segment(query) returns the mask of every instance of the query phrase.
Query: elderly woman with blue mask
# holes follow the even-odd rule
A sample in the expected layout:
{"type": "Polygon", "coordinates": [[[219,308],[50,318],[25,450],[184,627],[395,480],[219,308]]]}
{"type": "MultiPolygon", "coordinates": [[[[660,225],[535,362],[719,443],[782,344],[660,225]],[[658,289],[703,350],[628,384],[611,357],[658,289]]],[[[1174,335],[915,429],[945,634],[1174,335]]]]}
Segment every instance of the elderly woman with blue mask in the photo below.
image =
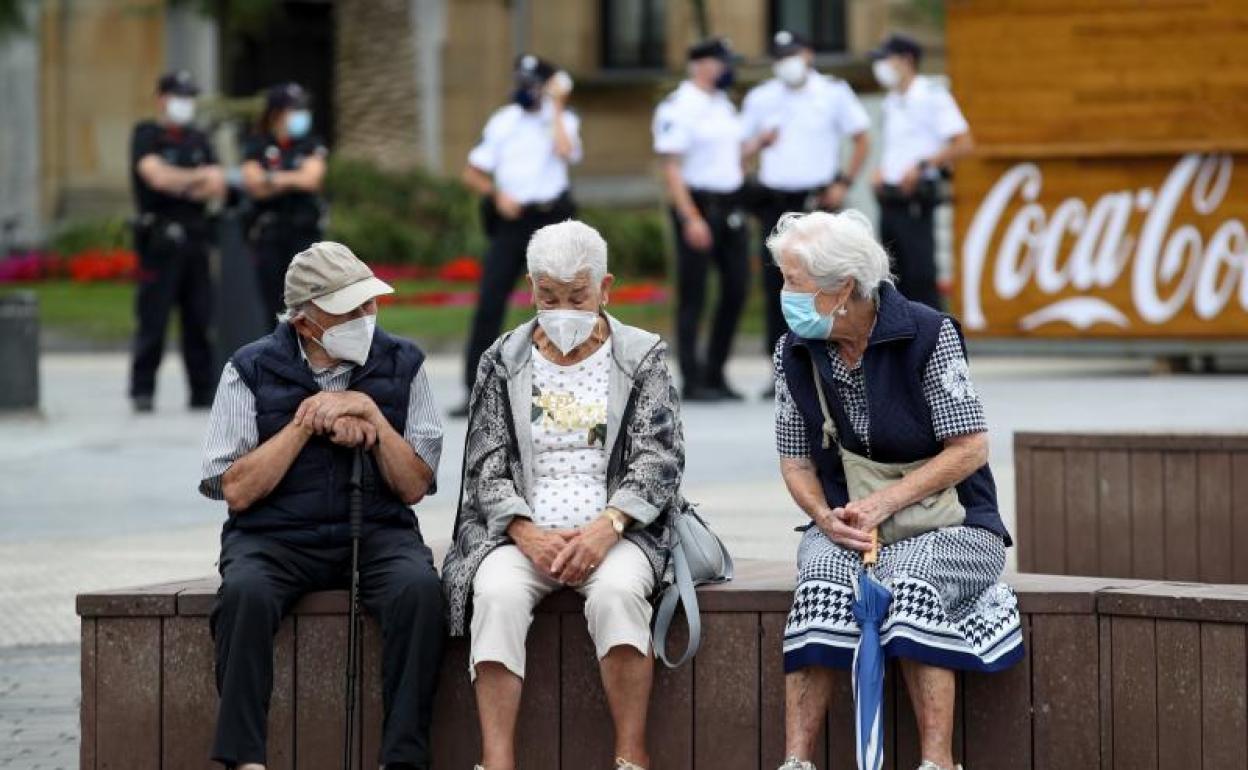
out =
{"type": "Polygon", "coordinates": [[[814,744],[825,721],[832,684],[830,669],[850,667],[860,631],[853,614],[854,586],[866,552],[877,546],[876,530],[894,534],[880,550],[874,575],[891,589],[893,600],[879,631],[885,656],[899,658],[920,732],[923,770],[954,769],[952,742],[955,699],[955,669],[988,672],[1009,668],[1023,653],[1015,596],[1000,580],[1011,540],[997,509],[995,486],[988,464],[987,428],[982,403],[971,381],[961,334],[954,319],[902,296],[891,282],[888,257],[861,212],[785,214],[766,243],[784,276],[782,305],[790,330],[776,347],[776,437],[783,477],[794,501],[810,518],[798,549],[798,583],[785,632],[786,710],[786,770],[811,770],[814,744]],[[857,456],[894,467],[908,465],[909,473],[851,500],[847,470],[863,467],[857,456]],[[910,515],[938,499],[957,515],[937,528],[917,526],[899,534],[898,513],[910,515]]]}
{"type": "Polygon", "coordinates": [[[617,767],[636,770],[649,765],[644,733],[653,672],[650,636],[651,598],[666,566],[667,522],[685,504],[679,491],[685,458],[677,399],[666,364],[666,346],[656,335],[624,324],[605,313],[613,278],[607,270],[607,246],[598,232],[581,222],[571,220],[538,229],[527,246],[528,272],[537,308],[536,318],[501,336],[482,357],[470,398],[465,467],[454,541],[443,568],[451,635],[471,634],[470,673],[474,680],[482,732],[485,770],[514,770],[514,736],[525,669],[525,641],[535,607],[544,596],[566,586],[585,596],[585,611],[615,729],[617,767]]]}

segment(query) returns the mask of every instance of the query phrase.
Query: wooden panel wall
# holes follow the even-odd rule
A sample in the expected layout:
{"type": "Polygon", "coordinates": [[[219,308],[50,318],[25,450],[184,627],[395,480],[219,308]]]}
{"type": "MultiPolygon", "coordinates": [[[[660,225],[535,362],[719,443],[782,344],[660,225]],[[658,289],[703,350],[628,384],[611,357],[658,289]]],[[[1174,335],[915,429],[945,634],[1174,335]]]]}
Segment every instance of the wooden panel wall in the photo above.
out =
{"type": "Polygon", "coordinates": [[[1037,573],[1248,584],[1248,436],[1130,436],[1051,434],[1017,434],[1015,440],[1017,499],[1017,542],[1020,571],[1037,573]]]}

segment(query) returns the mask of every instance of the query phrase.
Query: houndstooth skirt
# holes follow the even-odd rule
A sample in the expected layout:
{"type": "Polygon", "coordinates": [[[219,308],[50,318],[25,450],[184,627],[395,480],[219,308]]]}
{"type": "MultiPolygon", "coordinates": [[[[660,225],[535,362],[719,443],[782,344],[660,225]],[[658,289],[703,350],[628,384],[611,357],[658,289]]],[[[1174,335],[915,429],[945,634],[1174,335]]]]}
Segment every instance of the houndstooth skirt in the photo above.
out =
{"type": "MultiPolygon", "coordinates": [[[[1015,593],[999,580],[1005,564],[1005,546],[1000,537],[986,529],[954,526],[882,547],[874,576],[892,591],[893,601],[881,628],[881,640],[886,656],[912,659],[943,668],[989,672],[1006,669],[1021,659],[1024,647],[1015,593]]],[[[816,527],[808,528],[798,549],[798,583],[785,630],[784,655],[786,673],[814,665],[842,668],[850,667],[860,631],[851,610],[861,565],[861,554],[838,546],[816,527]]]]}

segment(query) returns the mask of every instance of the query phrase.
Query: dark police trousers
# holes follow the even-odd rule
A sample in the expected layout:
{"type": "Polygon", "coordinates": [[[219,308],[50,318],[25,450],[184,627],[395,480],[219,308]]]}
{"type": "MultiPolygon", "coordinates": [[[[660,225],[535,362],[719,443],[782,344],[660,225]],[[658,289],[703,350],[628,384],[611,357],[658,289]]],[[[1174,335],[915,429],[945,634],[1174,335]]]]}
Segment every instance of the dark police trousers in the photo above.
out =
{"type": "Polygon", "coordinates": [[[907,299],[923,303],[938,310],[943,310],[943,304],[936,283],[934,220],[934,205],[916,198],[901,199],[890,196],[880,198],[880,240],[893,261],[894,271],[898,278],[897,287],[907,299]]]}
{"type": "Polygon", "coordinates": [[[713,193],[691,190],[691,197],[711,230],[713,242],[709,250],[696,250],[684,241],[682,225],[673,208],[672,216],[677,245],[677,301],[676,324],[677,350],[684,388],[699,385],[714,387],[725,384],[724,372],[745,302],[749,278],[748,255],[748,232],[738,193],[713,193]],[[699,357],[699,329],[705,303],[709,271],[712,264],[719,270],[719,300],[714,316],[705,360],[699,357]]]}
{"type": "Polygon", "coordinates": [[[528,242],[534,233],[542,227],[560,222],[575,216],[576,209],[570,197],[565,195],[547,204],[526,205],[521,215],[515,220],[498,219],[483,261],[483,272],[465,359],[464,383],[469,393],[474,385],[480,358],[500,334],[509,298],[526,265],[526,250],[528,242]]]}
{"type": "MultiPolygon", "coordinates": [[[[216,647],[216,677],[220,701],[212,759],[227,765],[266,762],[266,721],[273,681],[274,636],[282,619],[300,596],[309,591],[350,587],[350,545],[346,536],[327,543],[304,542],[283,534],[245,532],[233,527],[223,535],[220,568],[222,582],[210,622],[216,647]]],[[[405,763],[425,769],[431,761],[429,731],[445,636],[443,591],[429,552],[416,528],[398,526],[366,527],[360,550],[361,604],[381,625],[384,720],[380,763],[405,763]]]]}
{"type": "Polygon", "coordinates": [[[284,296],[285,274],[294,256],[322,238],[322,233],[318,226],[297,226],[277,219],[258,224],[251,240],[259,288],[265,314],[266,328],[270,328],[278,315],[284,310],[284,296]]]}
{"type": "Polygon", "coordinates": [[[216,385],[209,334],[211,319],[212,289],[209,265],[210,235],[206,220],[183,222],[147,215],[149,219],[135,228],[135,246],[140,261],[136,299],[137,331],[134,339],[130,389],[131,397],[151,397],[155,391],[156,374],[162,359],[169,317],[175,305],[179,308],[182,352],[188,376],[192,405],[203,406],[211,404],[216,385]]]}

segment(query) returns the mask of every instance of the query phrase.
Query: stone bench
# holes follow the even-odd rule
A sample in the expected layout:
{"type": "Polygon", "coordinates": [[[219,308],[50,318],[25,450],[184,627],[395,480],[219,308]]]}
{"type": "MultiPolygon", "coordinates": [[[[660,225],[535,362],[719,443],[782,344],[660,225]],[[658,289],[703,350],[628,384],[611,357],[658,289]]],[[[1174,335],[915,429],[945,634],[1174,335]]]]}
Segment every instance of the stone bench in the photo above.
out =
{"type": "MultiPolygon", "coordinates": [[[[1031,575],[1013,576],[1024,617],[1028,655],[1022,663],[1003,674],[961,676],[954,739],[969,768],[1241,768],[1248,765],[1247,587],[1031,575]]],[[[209,768],[208,756],[216,705],[208,623],[216,582],[209,579],[79,596],[78,610],[82,618],[82,768],[209,768]]],[[[783,755],[783,684],[781,640],[795,577],[790,563],[744,562],[734,583],[702,590],[704,646],[693,663],[675,671],[659,668],[651,708],[650,737],[655,770],[776,768],[783,755]]],[[[563,591],[540,604],[530,636],[528,670],[520,729],[520,768],[594,770],[611,767],[611,725],[578,595],[563,591]]],[[[338,768],[343,719],[346,595],[340,591],[311,594],[301,601],[279,631],[270,730],[270,768],[338,768]]],[[[479,757],[479,738],[464,642],[460,639],[448,647],[438,698],[434,738],[436,769],[467,770],[479,757]]],[[[374,767],[381,721],[377,626],[365,624],[362,702],[359,709],[362,767],[374,767]]],[[[895,671],[890,670],[887,686],[888,768],[907,770],[918,765],[916,725],[895,671]]],[[[818,767],[848,770],[854,767],[849,679],[840,675],[818,767]]]]}
{"type": "Polygon", "coordinates": [[[1018,565],[1021,572],[1248,584],[1248,435],[1020,433],[1015,435],[1014,462],[1016,468],[1018,565]]]}

